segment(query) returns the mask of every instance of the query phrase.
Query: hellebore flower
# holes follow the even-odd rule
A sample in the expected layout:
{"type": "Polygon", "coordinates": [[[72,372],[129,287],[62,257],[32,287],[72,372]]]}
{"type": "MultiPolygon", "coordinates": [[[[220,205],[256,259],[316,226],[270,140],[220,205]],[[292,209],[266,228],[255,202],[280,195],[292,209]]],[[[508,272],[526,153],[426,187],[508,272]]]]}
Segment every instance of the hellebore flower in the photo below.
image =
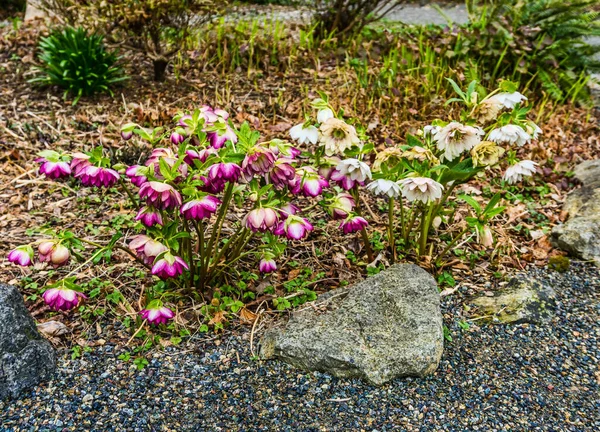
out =
{"type": "Polygon", "coordinates": [[[150,181],[143,184],[139,190],[139,194],[142,199],[145,198],[148,205],[150,205],[160,209],[169,209],[181,206],[182,200],[180,193],[172,186],[168,184],[154,181],[150,181]]]}
{"type": "Polygon", "coordinates": [[[362,217],[358,216],[353,216],[341,222],[340,227],[343,230],[344,234],[348,234],[356,232],[361,230],[368,226],[368,222],[362,217]]]}
{"type": "Polygon", "coordinates": [[[224,131],[211,131],[207,133],[207,137],[209,141],[211,146],[215,149],[219,149],[223,147],[227,141],[231,141],[234,145],[238,141],[238,137],[228,124],[226,125],[224,131]]]}
{"type": "MultiPolygon", "coordinates": [[[[40,163],[39,173],[42,174],[51,179],[57,179],[67,177],[72,173],[71,168],[68,162],[59,160],[55,161],[50,161],[43,157],[36,159],[36,162],[40,163]]],[[[57,155],[58,158],[58,152],[57,155]]]]}
{"type": "Polygon", "coordinates": [[[366,180],[372,177],[370,169],[365,163],[355,159],[346,159],[341,161],[331,175],[331,180],[336,182],[341,187],[346,190],[350,190],[357,184],[363,185],[366,180]]]}
{"type": "Polygon", "coordinates": [[[244,218],[243,223],[245,227],[255,232],[259,231],[262,232],[273,229],[277,224],[279,219],[279,215],[274,209],[270,208],[258,208],[250,211],[244,218]]]}
{"type": "Polygon", "coordinates": [[[186,155],[184,159],[185,163],[191,166],[194,166],[193,160],[198,160],[203,163],[207,160],[209,156],[218,154],[217,150],[211,147],[198,151],[191,149],[186,150],[186,155]]]}
{"type": "Polygon", "coordinates": [[[319,133],[318,129],[314,126],[310,125],[306,127],[303,122],[291,128],[289,132],[292,139],[296,141],[300,144],[306,144],[310,143],[313,144],[317,144],[319,137],[319,133]]]}
{"type": "Polygon", "coordinates": [[[279,158],[275,163],[272,168],[268,175],[270,182],[274,184],[277,187],[282,188],[286,186],[295,179],[296,173],[296,169],[290,164],[293,162],[291,159],[283,158],[279,158]]]}
{"type": "Polygon", "coordinates": [[[507,168],[507,169],[503,177],[503,180],[507,181],[510,185],[521,181],[524,176],[529,176],[533,175],[536,171],[536,167],[538,164],[530,160],[523,160],[507,168]]]}
{"type": "Polygon", "coordinates": [[[401,195],[401,191],[399,185],[395,182],[390,180],[384,179],[377,179],[368,185],[367,189],[376,195],[386,195],[390,198],[396,198],[401,195]]]}
{"type": "Polygon", "coordinates": [[[220,162],[209,167],[208,172],[208,180],[211,182],[218,180],[226,182],[234,182],[238,180],[241,175],[242,171],[241,167],[235,163],[231,162],[220,162]]]}
{"type": "Polygon", "coordinates": [[[175,145],[179,145],[180,144],[185,140],[185,136],[182,134],[176,131],[175,131],[171,133],[170,138],[171,143],[175,145]]]}
{"type": "Polygon", "coordinates": [[[482,141],[474,147],[471,151],[472,162],[474,167],[480,166],[484,166],[495,165],[499,160],[500,156],[504,153],[504,149],[496,145],[496,143],[489,141],[482,141]]]}
{"type": "Polygon", "coordinates": [[[386,164],[387,167],[392,168],[398,164],[405,155],[406,152],[403,152],[402,149],[395,147],[389,147],[380,152],[376,154],[375,160],[373,164],[373,171],[380,172],[382,164],[386,164]]]}
{"type": "Polygon", "coordinates": [[[80,152],[76,152],[72,154],[72,158],[70,166],[73,174],[76,176],[83,170],[92,164],[89,162],[90,156],[80,152]]]}
{"type": "Polygon", "coordinates": [[[306,166],[296,170],[296,177],[290,182],[290,186],[292,193],[297,194],[301,192],[306,196],[314,197],[319,196],[324,188],[329,186],[329,182],[321,176],[311,167],[306,166]]]}
{"type": "Polygon", "coordinates": [[[217,121],[218,119],[218,115],[217,115],[212,107],[208,105],[204,105],[200,108],[200,112],[203,117],[204,117],[205,121],[207,124],[211,124],[217,121]]]}
{"type": "Polygon", "coordinates": [[[29,244],[24,246],[20,246],[16,248],[9,253],[7,257],[8,261],[21,266],[30,266],[33,261],[33,253],[34,255],[33,249],[29,244]]]}
{"type": "Polygon", "coordinates": [[[489,140],[498,144],[503,143],[515,144],[520,147],[524,146],[526,144],[531,140],[531,136],[521,127],[513,124],[509,124],[496,129],[492,130],[489,135],[489,140]]]}
{"type": "Polygon", "coordinates": [[[355,199],[349,194],[344,192],[338,194],[333,200],[329,207],[333,220],[346,219],[355,206],[355,199]]]}
{"type": "Polygon", "coordinates": [[[317,122],[321,124],[334,117],[334,114],[332,110],[328,108],[326,108],[318,111],[317,116],[317,122]]]}
{"type": "Polygon", "coordinates": [[[52,288],[45,291],[42,296],[46,304],[51,308],[55,310],[61,310],[65,311],[74,308],[79,304],[80,298],[88,298],[83,293],[63,287],[58,288],[52,288]]]}
{"type": "Polygon", "coordinates": [[[52,264],[57,267],[60,266],[65,265],[70,257],[70,253],[67,247],[61,244],[56,240],[46,240],[39,243],[38,248],[39,258],[41,262],[47,262],[52,264]]]}
{"type": "Polygon", "coordinates": [[[278,139],[274,139],[266,143],[260,144],[264,146],[268,144],[268,148],[273,154],[277,156],[281,156],[293,159],[300,155],[301,151],[288,142],[278,139]]]}
{"type": "Polygon", "coordinates": [[[184,269],[189,271],[189,266],[183,259],[168,252],[166,252],[162,257],[155,262],[152,268],[151,273],[154,275],[164,279],[178,276],[182,274],[184,269]]]}
{"type": "MultiPolygon", "coordinates": [[[[157,148],[152,151],[150,158],[145,162],[146,167],[151,165],[154,167],[155,175],[158,177],[162,178],[160,172],[159,163],[162,159],[169,167],[173,167],[178,161],[179,157],[172,149],[166,148],[157,148]]],[[[179,164],[178,170],[184,177],[187,176],[188,166],[185,164],[179,164]]]]}
{"type": "Polygon", "coordinates": [[[75,177],[80,179],[81,183],[86,186],[107,187],[112,187],[120,178],[118,172],[113,169],[89,165],[78,172],[75,177]]]}
{"type": "Polygon", "coordinates": [[[152,207],[147,206],[143,206],[138,212],[135,218],[135,220],[140,222],[147,227],[151,227],[155,225],[163,225],[163,221],[160,212],[156,209],[152,207]]]}
{"type": "Polygon", "coordinates": [[[130,237],[132,238],[128,246],[130,250],[134,251],[141,258],[143,262],[149,265],[153,264],[156,257],[160,254],[168,250],[167,246],[145,235],[141,234],[130,237]]]}
{"type": "Polygon", "coordinates": [[[527,100],[527,97],[518,92],[511,93],[499,93],[491,97],[496,100],[498,103],[502,104],[505,108],[510,109],[514,108],[515,105],[522,102],[523,100],[527,100]]]}
{"type": "Polygon", "coordinates": [[[120,133],[123,140],[126,141],[130,140],[133,136],[133,131],[121,131],[121,133],[120,133]]]}
{"type": "Polygon", "coordinates": [[[489,226],[485,226],[477,229],[478,239],[479,243],[485,247],[492,247],[494,242],[493,238],[493,234],[491,229],[489,226]]]}
{"type": "Polygon", "coordinates": [[[140,187],[148,181],[146,176],[146,172],[147,168],[143,166],[137,165],[132,166],[128,167],[125,174],[130,179],[131,183],[138,187],[140,187]]]}
{"type": "Polygon", "coordinates": [[[439,183],[430,178],[424,177],[411,177],[403,179],[399,182],[401,186],[402,194],[410,201],[420,201],[426,204],[431,201],[441,198],[442,194],[443,186],[439,183]]]}
{"type": "Polygon", "coordinates": [[[181,214],[187,219],[196,219],[198,220],[206,218],[210,218],[213,213],[215,213],[221,201],[217,198],[211,195],[206,195],[200,198],[192,200],[184,203],[180,210],[181,214]]]}
{"type": "Polygon", "coordinates": [[[427,161],[431,162],[436,165],[439,164],[439,160],[435,156],[431,150],[424,148],[420,146],[414,146],[409,149],[403,152],[402,152],[401,156],[409,160],[418,160],[419,162],[423,162],[427,161]]]}
{"type": "Polygon", "coordinates": [[[298,216],[293,215],[289,215],[285,221],[280,222],[276,229],[274,230],[274,234],[282,236],[282,235],[286,235],[287,238],[293,240],[299,240],[307,236],[309,232],[314,229],[313,225],[306,219],[298,216]]]}
{"type": "Polygon", "coordinates": [[[255,175],[262,175],[268,173],[275,163],[275,155],[269,150],[260,146],[253,146],[248,152],[242,163],[242,169],[247,176],[251,177],[255,175]]]}
{"type": "Polygon", "coordinates": [[[198,176],[197,178],[205,184],[198,187],[201,191],[206,192],[212,194],[217,194],[222,192],[225,188],[226,181],[218,178],[213,180],[214,181],[210,181],[204,176],[198,176]]]}
{"type": "Polygon", "coordinates": [[[271,273],[278,269],[275,261],[273,258],[269,258],[265,257],[260,260],[259,267],[259,271],[263,273],[271,273]]]}
{"type": "Polygon", "coordinates": [[[156,301],[157,302],[152,302],[144,309],[139,312],[143,319],[147,320],[151,324],[156,325],[161,324],[165,324],[171,319],[175,316],[174,312],[170,309],[162,305],[162,302],[156,301]]]}
{"type": "Polygon", "coordinates": [[[190,115],[184,115],[179,118],[178,123],[181,126],[185,128],[190,127],[191,121],[192,123],[193,117],[190,115]]]}
{"type": "Polygon", "coordinates": [[[356,130],[353,126],[349,125],[345,122],[336,118],[330,118],[319,127],[321,134],[320,141],[325,147],[325,154],[329,156],[336,154],[341,154],[346,150],[351,148],[356,145],[360,145],[360,140],[357,135],[356,130]]]}
{"type": "Polygon", "coordinates": [[[500,111],[504,106],[503,102],[499,99],[495,96],[483,100],[473,109],[473,116],[481,123],[486,123],[496,119],[500,111]]]}
{"type": "Polygon", "coordinates": [[[279,209],[279,214],[281,219],[285,219],[290,215],[294,215],[300,211],[300,210],[297,206],[289,202],[285,204],[279,209]]]}
{"type": "Polygon", "coordinates": [[[528,121],[526,127],[526,132],[531,136],[533,140],[537,140],[538,136],[542,134],[542,129],[534,123],[532,121],[528,121]]]}
{"type": "Polygon", "coordinates": [[[480,136],[484,134],[483,129],[470,126],[466,126],[454,121],[440,129],[435,135],[434,139],[439,150],[444,151],[442,158],[450,161],[458,157],[462,153],[471,149],[481,141],[480,136]]]}

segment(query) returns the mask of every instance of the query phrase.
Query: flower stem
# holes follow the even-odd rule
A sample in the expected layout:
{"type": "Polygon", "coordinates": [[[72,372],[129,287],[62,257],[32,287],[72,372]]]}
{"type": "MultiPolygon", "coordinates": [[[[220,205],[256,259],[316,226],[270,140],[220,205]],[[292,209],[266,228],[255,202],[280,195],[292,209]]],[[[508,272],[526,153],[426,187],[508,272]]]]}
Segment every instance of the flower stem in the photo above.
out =
{"type": "Polygon", "coordinates": [[[462,230],[459,234],[455,236],[439,255],[436,258],[436,262],[442,259],[445,255],[459,239],[463,237],[464,234],[468,231],[469,227],[467,226],[466,228],[462,230]]]}
{"type": "MultiPolygon", "coordinates": [[[[370,263],[374,261],[374,257],[369,238],[365,228],[361,229],[361,235],[367,254],[369,262],[370,263]]],[[[360,198],[358,188],[356,185],[351,191],[355,202],[355,211],[357,215],[362,217],[362,214],[360,204],[360,198]]]]}
{"type": "Polygon", "coordinates": [[[430,206],[423,209],[421,224],[421,235],[419,240],[419,244],[418,257],[424,255],[426,247],[431,220],[431,216],[433,212],[434,206],[430,204],[430,206]]]}
{"type": "Polygon", "coordinates": [[[392,254],[391,255],[391,260],[392,264],[395,262],[396,256],[395,240],[394,225],[394,203],[395,201],[393,197],[391,197],[388,204],[389,208],[388,209],[388,239],[390,246],[392,254]]]}
{"type": "Polygon", "coordinates": [[[138,206],[138,202],[125,183],[121,177],[119,180],[119,182],[121,186],[124,190],[128,196],[134,207],[136,207],[138,206]]]}
{"type": "Polygon", "coordinates": [[[221,231],[225,217],[233,192],[234,184],[231,182],[229,182],[223,200],[223,202],[220,208],[216,223],[215,228],[211,234],[206,250],[205,263],[205,268],[207,272],[210,265],[210,260],[212,256],[214,246],[218,245],[218,241],[220,237],[221,231]]]}

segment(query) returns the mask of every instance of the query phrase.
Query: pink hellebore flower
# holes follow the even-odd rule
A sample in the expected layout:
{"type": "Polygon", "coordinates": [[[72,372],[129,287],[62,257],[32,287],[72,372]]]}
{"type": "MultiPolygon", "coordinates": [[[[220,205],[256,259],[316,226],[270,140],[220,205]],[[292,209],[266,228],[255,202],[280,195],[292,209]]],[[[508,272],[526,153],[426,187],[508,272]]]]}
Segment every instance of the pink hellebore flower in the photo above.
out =
{"type": "Polygon", "coordinates": [[[163,222],[162,217],[159,211],[153,207],[143,206],[138,212],[135,218],[135,220],[139,221],[147,227],[151,227],[155,225],[163,226],[163,222]]]}
{"type": "Polygon", "coordinates": [[[168,252],[155,262],[153,266],[151,271],[153,275],[157,276],[164,279],[178,276],[182,274],[184,269],[189,271],[189,266],[181,257],[173,255],[168,252]]]}
{"type": "Polygon", "coordinates": [[[217,121],[218,119],[218,115],[217,115],[212,107],[208,105],[203,105],[200,109],[201,114],[204,118],[207,124],[211,124],[217,121]]]}
{"type": "Polygon", "coordinates": [[[140,198],[145,198],[148,204],[160,209],[169,209],[181,206],[182,200],[180,193],[175,188],[168,184],[154,181],[143,183],[139,191],[140,198]]]}
{"type": "Polygon", "coordinates": [[[183,115],[183,116],[179,118],[178,123],[181,126],[185,128],[190,126],[189,122],[190,123],[192,119],[192,116],[190,115],[183,115]]]}
{"type": "Polygon", "coordinates": [[[205,176],[198,176],[198,179],[204,183],[204,185],[197,188],[200,190],[212,194],[216,194],[220,193],[225,189],[226,181],[217,178],[210,182],[205,176]]]}
{"type": "Polygon", "coordinates": [[[156,257],[160,254],[168,250],[166,246],[146,235],[140,234],[132,237],[128,247],[133,251],[148,265],[153,264],[156,257]]]}
{"type": "Polygon", "coordinates": [[[41,163],[39,170],[39,173],[42,174],[51,179],[57,179],[67,177],[72,173],[71,168],[68,162],[63,161],[53,162],[49,161],[44,158],[39,158],[35,161],[41,163]]]}
{"type": "Polygon", "coordinates": [[[127,141],[133,137],[133,131],[121,131],[121,136],[124,141],[127,141]]]}
{"type": "Polygon", "coordinates": [[[270,273],[274,272],[277,268],[277,266],[275,260],[271,258],[267,259],[268,258],[262,258],[259,264],[259,271],[263,273],[270,273]]]}
{"type": "Polygon", "coordinates": [[[212,131],[207,133],[207,137],[210,143],[211,147],[215,149],[219,149],[223,147],[228,140],[235,144],[238,140],[238,138],[234,131],[227,125],[224,131],[212,131]]]}
{"type": "Polygon", "coordinates": [[[63,287],[59,288],[52,288],[45,291],[42,296],[46,304],[51,308],[55,310],[68,310],[76,307],[79,303],[80,298],[88,298],[83,293],[63,287]]]}
{"type": "Polygon", "coordinates": [[[170,138],[171,143],[175,145],[179,145],[180,144],[185,140],[185,136],[182,134],[176,131],[175,131],[171,133],[170,138]]]}
{"type": "Polygon", "coordinates": [[[241,175],[242,171],[241,167],[235,163],[231,162],[222,162],[213,165],[209,167],[208,172],[208,180],[211,182],[218,180],[233,182],[237,181],[241,175]]]}
{"type": "Polygon", "coordinates": [[[302,167],[296,171],[296,177],[290,184],[292,193],[297,194],[301,192],[306,196],[314,197],[319,196],[324,188],[329,186],[329,182],[321,176],[311,167],[302,167]]]}
{"type": "Polygon", "coordinates": [[[72,154],[72,158],[70,166],[73,174],[76,176],[87,167],[92,165],[89,161],[90,156],[80,152],[76,152],[72,154]]]}
{"type": "Polygon", "coordinates": [[[295,215],[290,215],[286,220],[280,223],[274,231],[274,234],[279,235],[283,235],[285,234],[288,239],[299,240],[307,236],[309,232],[314,229],[313,225],[306,219],[295,215]]]}
{"type": "Polygon", "coordinates": [[[340,162],[332,173],[330,179],[336,182],[341,187],[346,190],[349,190],[358,184],[363,185],[366,180],[371,178],[371,172],[369,167],[365,163],[355,159],[345,159],[340,162]]]}
{"type": "Polygon", "coordinates": [[[70,253],[68,249],[64,246],[60,244],[57,240],[47,240],[41,242],[38,247],[39,258],[41,262],[47,262],[52,264],[57,267],[66,264],[70,257],[70,253]]]}
{"type": "Polygon", "coordinates": [[[368,226],[368,222],[362,217],[358,216],[352,216],[341,223],[340,226],[344,233],[345,234],[353,233],[361,230],[368,226]]]}
{"type": "Polygon", "coordinates": [[[259,231],[263,232],[274,228],[278,222],[279,218],[278,213],[274,209],[270,208],[258,208],[250,211],[245,217],[243,221],[244,226],[249,229],[255,232],[259,231]]]}
{"type": "Polygon", "coordinates": [[[216,149],[212,147],[198,151],[191,149],[186,150],[186,155],[184,159],[185,163],[191,166],[194,166],[194,160],[198,160],[203,163],[207,160],[210,155],[217,155],[218,153],[216,149]]]}
{"type": "Polygon", "coordinates": [[[247,176],[262,175],[268,173],[275,163],[275,155],[269,150],[259,146],[255,146],[248,151],[246,156],[242,163],[242,169],[247,176]]]}
{"type": "Polygon", "coordinates": [[[300,211],[299,207],[291,203],[286,203],[286,204],[279,208],[279,214],[281,219],[286,219],[289,215],[294,215],[300,211]]]}
{"type": "Polygon", "coordinates": [[[33,250],[31,246],[28,245],[24,246],[20,246],[16,248],[9,253],[7,257],[8,261],[17,264],[21,266],[31,266],[33,259],[33,250]]]}
{"type": "Polygon", "coordinates": [[[277,187],[282,188],[286,186],[295,179],[296,175],[296,169],[291,165],[292,159],[280,158],[275,163],[272,169],[269,174],[269,178],[271,182],[277,187]]]}
{"type": "Polygon", "coordinates": [[[145,319],[151,324],[156,325],[161,324],[165,324],[171,319],[175,316],[174,312],[170,309],[166,307],[161,304],[154,307],[150,306],[139,312],[143,319],[145,319]]]}
{"type": "Polygon", "coordinates": [[[333,200],[329,208],[330,208],[331,214],[334,220],[346,219],[351,211],[353,210],[355,205],[355,201],[353,197],[349,194],[344,192],[337,195],[333,200]]]}
{"type": "Polygon", "coordinates": [[[98,167],[91,165],[89,165],[78,172],[75,177],[79,178],[82,184],[86,186],[107,187],[112,187],[120,178],[118,172],[110,168],[98,167]]]}
{"type": "Polygon", "coordinates": [[[145,175],[144,176],[146,168],[142,166],[138,165],[134,165],[129,167],[128,167],[125,174],[130,179],[131,183],[138,187],[140,187],[148,181],[145,175]]]}
{"type": "Polygon", "coordinates": [[[215,213],[221,201],[217,198],[211,195],[206,195],[199,199],[192,200],[183,204],[180,210],[181,214],[187,219],[201,219],[210,218],[213,213],[215,213]]]}

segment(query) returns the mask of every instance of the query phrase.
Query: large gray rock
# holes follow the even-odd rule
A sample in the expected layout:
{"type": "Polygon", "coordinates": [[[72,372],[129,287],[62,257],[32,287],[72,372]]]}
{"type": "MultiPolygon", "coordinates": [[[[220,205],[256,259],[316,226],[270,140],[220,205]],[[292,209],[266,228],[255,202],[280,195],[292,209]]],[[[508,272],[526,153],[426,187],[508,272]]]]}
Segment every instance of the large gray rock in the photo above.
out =
{"type": "Polygon", "coordinates": [[[556,295],[554,290],[549,286],[541,284],[538,280],[524,275],[519,275],[509,281],[507,285],[496,291],[490,296],[483,294],[471,300],[472,313],[479,322],[485,322],[501,324],[526,323],[542,324],[548,321],[553,317],[556,307],[556,295]]]}
{"type": "Polygon", "coordinates": [[[568,195],[563,208],[569,215],[569,219],[564,224],[554,227],[552,234],[552,242],[558,247],[577,257],[595,262],[600,265],[600,160],[593,160],[581,163],[575,169],[575,175],[584,185],[580,188],[575,190],[568,195]]]}
{"type": "Polygon", "coordinates": [[[21,391],[37,384],[42,380],[47,379],[54,372],[56,365],[56,357],[53,346],[39,334],[34,321],[24,304],[22,296],[16,288],[12,286],[0,284],[0,400],[9,397],[17,397],[21,391]]]}
{"type": "Polygon", "coordinates": [[[378,386],[396,377],[411,376],[423,377],[435,371],[440,361],[443,350],[443,328],[439,293],[433,277],[416,265],[400,264],[349,287],[332,291],[322,296],[310,307],[293,315],[285,326],[268,330],[261,340],[261,356],[266,359],[279,358],[299,368],[326,372],[339,377],[358,377],[378,386]]]}

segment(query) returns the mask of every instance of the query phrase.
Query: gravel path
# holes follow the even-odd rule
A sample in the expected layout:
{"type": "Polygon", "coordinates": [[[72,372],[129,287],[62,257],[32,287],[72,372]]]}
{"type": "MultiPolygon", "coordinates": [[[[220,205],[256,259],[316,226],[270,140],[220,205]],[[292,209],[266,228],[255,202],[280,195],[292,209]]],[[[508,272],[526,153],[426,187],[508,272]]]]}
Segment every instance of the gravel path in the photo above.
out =
{"type": "Polygon", "coordinates": [[[554,287],[559,295],[558,313],[550,325],[537,327],[529,325],[472,327],[468,332],[460,330],[457,323],[462,311],[462,301],[469,292],[465,286],[443,300],[445,323],[452,332],[453,342],[448,344],[438,372],[426,379],[400,379],[379,388],[368,386],[359,381],[337,379],[318,373],[308,374],[277,362],[251,361],[247,330],[237,335],[229,335],[218,341],[193,342],[155,354],[147,368],[141,373],[116,358],[123,349],[107,345],[72,361],[66,354],[61,358],[57,378],[15,401],[0,403],[0,430],[145,431],[149,430],[206,431],[385,431],[395,430],[500,431],[600,431],[600,269],[589,265],[575,264],[565,275],[534,269],[528,271],[554,287]]]}

